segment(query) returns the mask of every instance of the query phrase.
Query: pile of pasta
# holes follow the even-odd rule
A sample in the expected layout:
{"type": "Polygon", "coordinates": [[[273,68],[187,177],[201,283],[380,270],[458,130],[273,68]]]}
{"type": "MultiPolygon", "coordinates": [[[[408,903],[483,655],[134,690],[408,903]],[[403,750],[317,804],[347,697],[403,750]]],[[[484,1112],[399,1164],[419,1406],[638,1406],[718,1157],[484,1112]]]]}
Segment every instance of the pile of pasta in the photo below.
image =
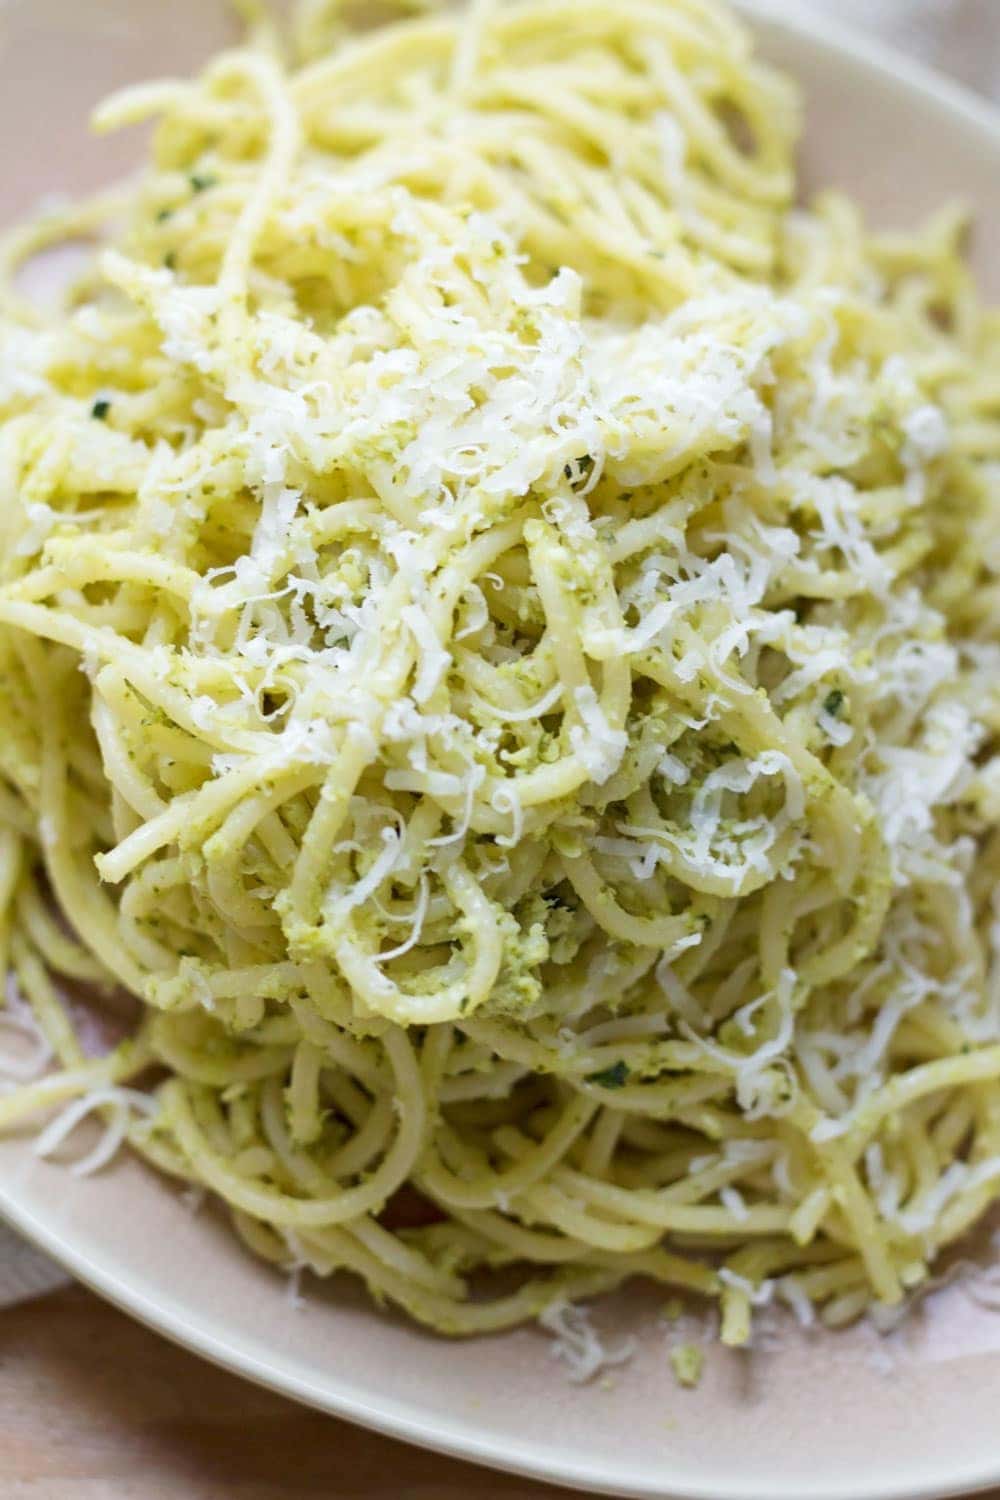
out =
{"type": "Polygon", "coordinates": [[[422,1322],[453,1335],[497,1330],[641,1276],[720,1302],[724,1341],[746,1342],[754,1306],[774,1296],[833,1326],[920,1288],[934,1260],[1000,1196],[1000,843],[1000,318],[981,307],[962,257],[963,215],[949,208],[916,234],[871,234],[844,196],[796,207],[796,91],[756,59],[742,26],[710,0],[528,0],[413,9],[357,34],[342,6],[312,1],[281,36],[263,19],[197,78],[127,89],[97,112],[100,129],[157,117],[143,174],[88,203],[46,212],[4,240],[0,340],[0,900],[11,1026],[38,1026],[57,1065],[0,1095],[0,1128],[44,1122],[47,1147],[95,1111],[106,1130],[85,1165],[98,1167],[123,1138],[164,1172],[217,1196],[252,1249],[281,1266],[352,1272],[422,1322]],[[55,308],[25,301],[17,270],[41,250],[84,235],[95,254],[55,308]],[[126,1040],[95,1056],[75,1019],[81,991],[96,1005],[138,1002],[126,1040]]]}

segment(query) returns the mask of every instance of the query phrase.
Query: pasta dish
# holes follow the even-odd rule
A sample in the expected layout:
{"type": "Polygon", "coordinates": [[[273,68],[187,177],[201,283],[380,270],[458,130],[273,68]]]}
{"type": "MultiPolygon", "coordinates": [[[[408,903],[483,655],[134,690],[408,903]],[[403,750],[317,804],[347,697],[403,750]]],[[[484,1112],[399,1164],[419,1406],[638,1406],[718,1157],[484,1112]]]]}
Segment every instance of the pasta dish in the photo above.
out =
{"type": "Polygon", "coordinates": [[[90,201],[47,209],[3,239],[0,353],[0,946],[11,975],[6,1025],[41,1035],[37,1070],[0,1094],[0,1129],[36,1129],[47,1153],[90,1115],[103,1127],[80,1169],[99,1168],[123,1140],[161,1171],[220,1199],[246,1245],[278,1266],[360,1276],[374,1294],[445,1334],[487,1333],[640,1277],[719,1302],[724,1342],[747,1342],[755,1306],[772,1296],[832,1326],[905,1299],[1000,1193],[1000,317],[981,305],[963,258],[964,210],[950,206],[915,232],[872,233],[845,196],[797,199],[798,96],[715,0],[490,0],[397,6],[359,28],[349,5],[307,0],[283,30],[246,4],[247,39],[190,80],[137,85],[101,106],[98,129],[156,121],[142,174],[90,201]],[[19,268],[52,246],[83,238],[94,253],[55,307],[27,300],[19,268]],[[79,1001],[135,1011],[110,1051],[89,1046],[79,1001]]]}

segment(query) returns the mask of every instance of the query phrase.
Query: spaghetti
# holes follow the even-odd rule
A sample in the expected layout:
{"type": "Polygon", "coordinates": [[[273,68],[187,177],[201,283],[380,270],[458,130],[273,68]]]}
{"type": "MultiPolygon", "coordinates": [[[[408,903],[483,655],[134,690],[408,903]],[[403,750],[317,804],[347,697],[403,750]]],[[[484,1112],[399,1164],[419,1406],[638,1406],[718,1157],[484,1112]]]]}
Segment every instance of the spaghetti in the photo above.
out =
{"type": "Polygon", "coordinates": [[[252,1250],[283,1266],[349,1271],[423,1322],[454,1335],[496,1330],[641,1275],[721,1301],[723,1339],[746,1341],[754,1306],[775,1294],[833,1324],[904,1296],[1000,1193],[1000,972],[998,968],[1000,319],[980,307],[961,256],[962,215],[946,211],[917,235],[870,235],[842,196],[794,208],[797,101],[788,83],[754,59],[741,26],[708,0],[487,0],[454,12],[427,5],[356,36],[337,4],[301,6],[287,45],[263,23],[197,79],[129,89],[98,111],[101,129],[158,115],[150,166],[120,191],[12,233],[3,251],[0,471],[4,493],[0,606],[0,937],[15,980],[60,1068],[0,1095],[3,1129],[59,1107],[47,1146],[96,1109],[112,1133],[87,1166],[127,1139],[156,1166],[219,1197],[252,1250]],[[82,232],[103,237],[93,264],[50,313],[21,298],[14,273],[25,257],[82,232]],[[107,1056],[88,1057],[61,995],[67,983],[137,997],[139,1027],[107,1056]]]}

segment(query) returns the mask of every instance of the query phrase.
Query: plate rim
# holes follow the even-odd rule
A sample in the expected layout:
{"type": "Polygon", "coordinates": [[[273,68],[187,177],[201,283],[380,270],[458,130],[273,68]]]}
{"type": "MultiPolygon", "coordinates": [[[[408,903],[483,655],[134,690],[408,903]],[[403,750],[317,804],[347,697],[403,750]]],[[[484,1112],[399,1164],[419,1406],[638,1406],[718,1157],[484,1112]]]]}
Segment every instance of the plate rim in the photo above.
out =
{"type": "MultiPolygon", "coordinates": [[[[623,1484],[590,1462],[578,1467],[556,1449],[535,1444],[500,1449],[487,1431],[456,1417],[449,1422],[393,1400],[378,1405],[342,1386],[320,1385],[280,1364],[274,1364],[185,1315],[182,1304],[173,1304],[167,1293],[151,1295],[126,1267],[116,1269],[112,1260],[99,1260],[54,1229],[0,1183],[0,1219],[97,1295],[158,1335],[242,1379],[331,1416],[406,1443],[487,1468],[590,1494],[617,1496],[624,1500],[944,1500],[958,1496],[971,1497],[1000,1484],[1000,1434],[994,1456],[964,1465],[953,1460],[915,1483],[912,1473],[884,1483],[862,1497],[855,1484],[815,1482],[806,1497],[785,1487],[779,1475],[760,1481],[685,1483],[666,1492],[655,1476],[640,1485],[623,1484]]],[[[922,96],[923,102],[969,127],[1000,157],[1000,110],[960,82],[876,38],[811,12],[804,0],[728,0],[758,30],[835,55],[887,89],[922,96]]]]}
{"type": "Polygon", "coordinates": [[[449,1423],[393,1401],[378,1405],[343,1390],[335,1391],[250,1352],[238,1341],[229,1342],[209,1327],[189,1319],[181,1304],[173,1304],[164,1292],[154,1296],[53,1230],[0,1184],[0,1219],[98,1296],[157,1335],[241,1379],[324,1414],[399,1441],[488,1469],[546,1483],[569,1491],[628,1500],[954,1500],[968,1500],[1000,1483],[1000,1445],[995,1458],[962,1470],[948,1469],[915,1484],[912,1473],[863,1494],[855,1484],[814,1482],[805,1496],[797,1479],[792,1487],[778,1476],[721,1487],[717,1482],[683,1483],[665,1490],[656,1475],[639,1485],[625,1484],[590,1463],[579,1466],[559,1460],[556,1450],[546,1450],[534,1444],[500,1449],[486,1431],[458,1418],[449,1423]]]}

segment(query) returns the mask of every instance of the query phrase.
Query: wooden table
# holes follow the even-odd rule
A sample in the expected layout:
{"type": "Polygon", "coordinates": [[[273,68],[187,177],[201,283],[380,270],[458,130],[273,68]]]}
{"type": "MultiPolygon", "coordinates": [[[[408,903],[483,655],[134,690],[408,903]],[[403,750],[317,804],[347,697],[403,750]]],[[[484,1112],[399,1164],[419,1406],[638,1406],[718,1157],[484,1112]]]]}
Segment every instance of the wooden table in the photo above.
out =
{"type": "Polygon", "coordinates": [[[0,1497],[4,1500],[314,1500],[564,1500],[567,1492],[500,1475],[398,1443],[307,1410],[215,1368],[153,1334],[79,1287],[0,1312],[0,1497]]]}
{"type": "MultiPolygon", "coordinates": [[[[566,1500],[570,1492],[500,1475],[391,1441],[297,1406],[212,1367],[148,1331],[82,1289],[72,1288],[0,1313],[0,1500],[314,1500],[566,1500]]],[[[980,1500],[1000,1500],[999,1490],[980,1500]]]]}

